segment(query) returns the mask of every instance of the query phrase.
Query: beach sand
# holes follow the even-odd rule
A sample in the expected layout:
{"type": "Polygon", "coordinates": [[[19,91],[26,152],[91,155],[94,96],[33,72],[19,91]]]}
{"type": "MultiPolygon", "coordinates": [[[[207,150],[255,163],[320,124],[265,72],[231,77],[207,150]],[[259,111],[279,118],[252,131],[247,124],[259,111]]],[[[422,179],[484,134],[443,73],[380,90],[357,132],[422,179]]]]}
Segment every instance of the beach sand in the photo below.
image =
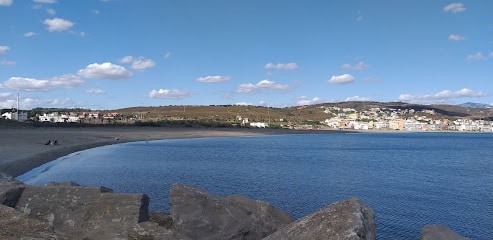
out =
{"type": "MultiPolygon", "coordinates": [[[[0,172],[16,177],[30,170],[43,164],[74,152],[105,145],[116,144],[126,142],[167,139],[186,138],[215,137],[242,136],[247,136],[281,134],[308,133],[312,131],[302,131],[279,129],[246,129],[248,128],[237,129],[229,128],[225,129],[219,128],[215,129],[199,128],[171,128],[149,127],[89,127],[79,128],[75,127],[63,128],[49,127],[51,128],[19,127],[12,128],[4,127],[0,127],[0,172]],[[44,145],[50,140],[57,140],[58,145],[44,145]]],[[[327,133],[333,131],[321,131],[327,133]]]]}

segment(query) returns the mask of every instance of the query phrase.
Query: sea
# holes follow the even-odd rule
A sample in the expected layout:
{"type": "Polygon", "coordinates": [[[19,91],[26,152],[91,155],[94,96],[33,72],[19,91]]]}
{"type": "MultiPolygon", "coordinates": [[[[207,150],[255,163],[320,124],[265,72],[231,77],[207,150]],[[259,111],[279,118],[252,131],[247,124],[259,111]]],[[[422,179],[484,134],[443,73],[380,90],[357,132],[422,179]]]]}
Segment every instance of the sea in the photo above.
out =
{"type": "Polygon", "coordinates": [[[150,210],[169,212],[168,194],[172,184],[178,182],[195,185],[219,196],[239,194],[271,203],[275,207],[287,212],[296,220],[332,203],[356,196],[376,213],[377,239],[418,239],[421,228],[428,224],[443,224],[459,234],[477,240],[493,239],[493,134],[477,133],[400,132],[396,133],[361,133],[305,134],[183,139],[132,142],[94,148],[67,155],[21,175],[17,179],[29,184],[43,184],[54,181],[73,181],[86,186],[107,186],[116,192],[131,193],[146,193],[151,199],[150,210]]]}

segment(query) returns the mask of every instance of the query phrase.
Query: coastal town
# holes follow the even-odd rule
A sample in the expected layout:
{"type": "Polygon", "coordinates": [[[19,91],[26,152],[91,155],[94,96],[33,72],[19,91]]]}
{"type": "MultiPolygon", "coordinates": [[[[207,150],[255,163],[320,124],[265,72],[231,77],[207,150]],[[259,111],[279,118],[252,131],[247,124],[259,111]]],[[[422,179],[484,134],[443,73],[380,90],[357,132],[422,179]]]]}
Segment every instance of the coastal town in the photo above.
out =
{"type": "MultiPolygon", "coordinates": [[[[410,131],[414,132],[425,131],[448,131],[471,132],[493,132],[493,121],[487,117],[483,119],[475,117],[446,116],[438,113],[432,109],[428,109],[373,107],[362,109],[351,108],[347,107],[343,108],[335,105],[325,104],[311,108],[310,112],[318,111],[317,119],[310,119],[310,116],[304,116],[302,111],[309,106],[302,106],[294,109],[300,113],[282,113],[274,114],[274,109],[266,111],[272,111],[272,118],[270,113],[266,116],[257,113],[254,117],[248,110],[237,110],[236,114],[229,109],[228,113],[235,116],[226,116],[218,115],[220,111],[213,117],[186,116],[185,106],[183,112],[178,113],[170,111],[166,113],[154,114],[150,111],[145,112],[91,111],[73,111],[57,112],[57,111],[38,113],[29,117],[28,111],[4,111],[2,115],[3,119],[44,123],[103,124],[130,124],[146,122],[180,122],[193,120],[199,121],[207,117],[209,121],[219,122],[236,126],[258,128],[283,128],[307,130],[350,130],[373,131],[410,131]]],[[[193,111],[192,106],[188,106],[189,111],[193,111]]],[[[252,107],[256,109],[265,107],[252,107]]],[[[224,108],[229,106],[220,106],[224,108]]]]}

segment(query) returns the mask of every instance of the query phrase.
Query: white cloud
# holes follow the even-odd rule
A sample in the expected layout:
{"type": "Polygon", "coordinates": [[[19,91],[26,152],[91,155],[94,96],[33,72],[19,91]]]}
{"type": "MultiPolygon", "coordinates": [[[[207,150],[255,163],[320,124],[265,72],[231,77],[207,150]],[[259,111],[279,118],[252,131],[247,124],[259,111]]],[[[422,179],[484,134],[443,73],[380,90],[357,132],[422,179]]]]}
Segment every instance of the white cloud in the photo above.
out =
{"type": "Polygon", "coordinates": [[[276,64],[272,63],[268,63],[263,67],[266,69],[286,70],[294,70],[298,68],[298,65],[295,63],[285,63],[287,64],[280,63],[276,64]]]}
{"type": "Polygon", "coordinates": [[[255,84],[249,84],[251,83],[246,84],[242,84],[237,88],[237,92],[240,93],[249,93],[264,90],[270,90],[285,91],[289,91],[290,89],[288,85],[284,85],[277,83],[273,81],[266,80],[262,80],[255,84]]]}
{"type": "Polygon", "coordinates": [[[118,65],[113,64],[109,62],[104,63],[100,64],[97,63],[89,64],[86,68],[79,70],[77,74],[85,78],[99,79],[103,79],[120,80],[129,79],[132,77],[132,73],[123,67],[118,65]]]}
{"type": "Polygon", "coordinates": [[[479,53],[469,55],[465,58],[470,61],[477,60],[487,60],[487,56],[486,58],[481,52],[477,52],[479,53]]]}
{"type": "Polygon", "coordinates": [[[457,13],[465,11],[466,9],[463,5],[462,3],[452,3],[444,7],[444,11],[447,12],[457,13]]]}
{"type": "Polygon", "coordinates": [[[98,88],[95,88],[91,89],[87,89],[85,92],[89,94],[103,94],[107,93],[103,90],[98,88]]]}
{"type": "Polygon", "coordinates": [[[7,98],[13,95],[11,94],[13,93],[4,92],[6,93],[0,93],[0,99],[3,98],[7,98]]]}
{"type": "Polygon", "coordinates": [[[413,103],[426,104],[447,103],[451,101],[450,100],[458,98],[475,97],[484,97],[488,95],[486,93],[474,91],[467,88],[465,88],[454,92],[447,90],[442,91],[435,94],[427,95],[419,95],[401,94],[397,100],[407,102],[413,103]]]}
{"type": "Polygon", "coordinates": [[[493,51],[489,53],[489,57],[492,58],[493,58],[493,51]]]}
{"type": "Polygon", "coordinates": [[[166,59],[170,58],[171,56],[171,52],[166,52],[163,57],[166,59]]]}
{"type": "Polygon", "coordinates": [[[149,94],[148,96],[151,98],[168,99],[182,99],[191,95],[191,93],[190,92],[174,89],[168,90],[170,89],[160,89],[158,90],[152,90],[149,94]]]}
{"type": "Polygon", "coordinates": [[[346,69],[361,70],[369,68],[369,65],[366,64],[362,61],[361,61],[356,64],[357,65],[345,64],[341,65],[342,70],[343,69],[346,69]]]}
{"type": "Polygon", "coordinates": [[[0,0],[0,6],[10,6],[12,4],[13,0],[0,0]]]}
{"type": "Polygon", "coordinates": [[[240,106],[251,106],[254,104],[247,102],[237,102],[239,103],[235,103],[235,105],[240,106]]]}
{"type": "Polygon", "coordinates": [[[298,97],[297,105],[310,105],[322,103],[325,101],[324,99],[316,97],[312,99],[308,99],[308,97],[304,96],[300,96],[302,97],[298,97]]]}
{"type": "Polygon", "coordinates": [[[32,32],[26,32],[26,34],[25,32],[23,36],[26,37],[31,37],[36,35],[36,33],[32,32]]]}
{"type": "Polygon", "coordinates": [[[228,81],[232,79],[230,76],[207,76],[205,77],[200,77],[196,79],[196,81],[201,82],[208,83],[212,83],[223,82],[228,81]]]}
{"type": "Polygon", "coordinates": [[[118,60],[120,63],[124,63],[126,64],[131,63],[131,68],[138,71],[143,71],[147,69],[148,68],[154,67],[156,64],[153,60],[140,57],[136,58],[132,56],[126,56],[118,60]]]}
{"type": "Polygon", "coordinates": [[[0,46],[0,56],[2,55],[6,55],[8,50],[11,49],[7,46],[0,46]]]}
{"type": "Polygon", "coordinates": [[[33,0],[33,2],[40,3],[52,4],[57,2],[57,0],[33,0]]]}
{"type": "MultiPolygon", "coordinates": [[[[38,105],[37,105],[35,100],[31,98],[21,98],[19,103],[20,107],[20,109],[32,109],[33,107],[40,106],[38,105]]],[[[17,107],[17,99],[12,94],[12,98],[3,100],[0,100],[0,108],[8,109],[9,108],[13,108],[17,107]]]]}
{"type": "Polygon", "coordinates": [[[120,63],[130,63],[134,61],[134,58],[131,56],[125,56],[120,59],[119,60],[120,63]]]}
{"type": "Polygon", "coordinates": [[[345,84],[350,83],[354,81],[354,77],[352,75],[348,74],[342,74],[344,75],[332,76],[331,79],[327,81],[332,84],[345,84]]]}
{"type": "Polygon", "coordinates": [[[352,96],[354,97],[349,97],[344,100],[347,101],[372,101],[372,99],[371,98],[367,98],[358,96],[352,96]]]}
{"type": "Polygon", "coordinates": [[[77,76],[70,74],[60,76],[45,80],[43,79],[38,79],[18,77],[12,77],[0,84],[0,88],[1,87],[8,89],[27,91],[47,91],[59,88],[70,88],[82,85],[85,83],[77,76]]]}
{"type": "Polygon", "coordinates": [[[95,9],[91,11],[95,14],[100,14],[100,11],[95,9]]]}
{"type": "Polygon", "coordinates": [[[53,9],[46,9],[46,12],[51,15],[55,15],[56,13],[57,12],[53,9]]]}
{"type": "Polygon", "coordinates": [[[156,64],[153,60],[149,59],[139,58],[132,63],[131,68],[138,71],[143,71],[147,69],[147,68],[151,68],[155,66],[156,64]]]}
{"type": "Polygon", "coordinates": [[[2,60],[1,62],[0,60],[0,65],[14,65],[17,63],[14,61],[2,60]]]}
{"type": "Polygon", "coordinates": [[[450,34],[449,36],[449,40],[454,41],[460,41],[465,40],[465,37],[458,35],[454,34],[450,34]]]}
{"type": "Polygon", "coordinates": [[[43,23],[48,26],[48,31],[53,32],[61,32],[67,30],[73,26],[75,24],[71,22],[70,21],[59,18],[54,18],[52,19],[45,19],[43,23]]]}

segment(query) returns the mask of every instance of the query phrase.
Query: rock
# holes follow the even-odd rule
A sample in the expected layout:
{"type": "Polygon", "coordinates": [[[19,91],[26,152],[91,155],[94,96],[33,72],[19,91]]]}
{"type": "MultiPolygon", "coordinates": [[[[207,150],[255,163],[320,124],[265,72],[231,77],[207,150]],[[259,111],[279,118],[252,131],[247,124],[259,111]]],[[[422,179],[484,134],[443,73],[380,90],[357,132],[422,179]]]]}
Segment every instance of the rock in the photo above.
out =
{"type": "Polygon", "coordinates": [[[49,227],[57,233],[63,233],[69,236],[78,236],[82,238],[91,236],[93,232],[98,232],[101,228],[106,232],[121,233],[125,233],[129,227],[144,221],[148,221],[148,207],[149,199],[146,195],[140,194],[122,194],[110,193],[103,191],[105,188],[98,187],[94,188],[78,186],[37,186],[25,185],[25,188],[17,203],[15,208],[31,217],[48,223],[49,227]]]}
{"type": "Polygon", "coordinates": [[[16,180],[10,176],[2,173],[0,173],[0,204],[5,205],[12,207],[16,205],[17,201],[24,189],[23,183],[16,180]]]}
{"type": "Polygon", "coordinates": [[[454,232],[450,229],[447,227],[443,225],[432,224],[426,226],[422,228],[420,238],[418,239],[423,240],[470,240],[470,238],[465,237],[458,234],[454,232]]]}
{"type": "Polygon", "coordinates": [[[350,240],[369,240],[376,239],[376,228],[373,211],[356,198],[351,199],[334,203],[298,220],[291,224],[264,238],[264,240],[295,239],[326,239],[337,240],[341,239],[350,240]]]}
{"type": "Polygon", "coordinates": [[[273,207],[265,203],[238,197],[231,197],[228,199],[211,194],[202,189],[190,185],[180,184],[173,184],[169,195],[173,222],[177,230],[192,239],[212,239],[216,240],[223,239],[260,239],[273,232],[285,224],[286,214],[281,214],[279,210],[274,210],[273,207]],[[275,213],[269,216],[269,212],[275,213]],[[282,216],[282,218],[276,218],[276,216],[282,216]]]}
{"type": "Polygon", "coordinates": [[[247,211],[247,214],[254,217],[254,222],[253,226],[262,226],[254,231],[260,233],[260,237],[264,237],[278,230],[279,227],[292,223],[292,219],[290,215],[285,212],[278,209],[274,207],[270,204],[263,201],[251,199],[244,196],[238,195],[230,195],[225,198],[228,202],[233,205],[243,209],[247,211]]]}
{"type": "Polygon", "coordinates": [[[49,229],[48,223],[29,217],[25,214],[13,208],[4,205],[0,205],[0,239],[8,240],[27,239],[58,239],[56,235],[49,229]]]}

